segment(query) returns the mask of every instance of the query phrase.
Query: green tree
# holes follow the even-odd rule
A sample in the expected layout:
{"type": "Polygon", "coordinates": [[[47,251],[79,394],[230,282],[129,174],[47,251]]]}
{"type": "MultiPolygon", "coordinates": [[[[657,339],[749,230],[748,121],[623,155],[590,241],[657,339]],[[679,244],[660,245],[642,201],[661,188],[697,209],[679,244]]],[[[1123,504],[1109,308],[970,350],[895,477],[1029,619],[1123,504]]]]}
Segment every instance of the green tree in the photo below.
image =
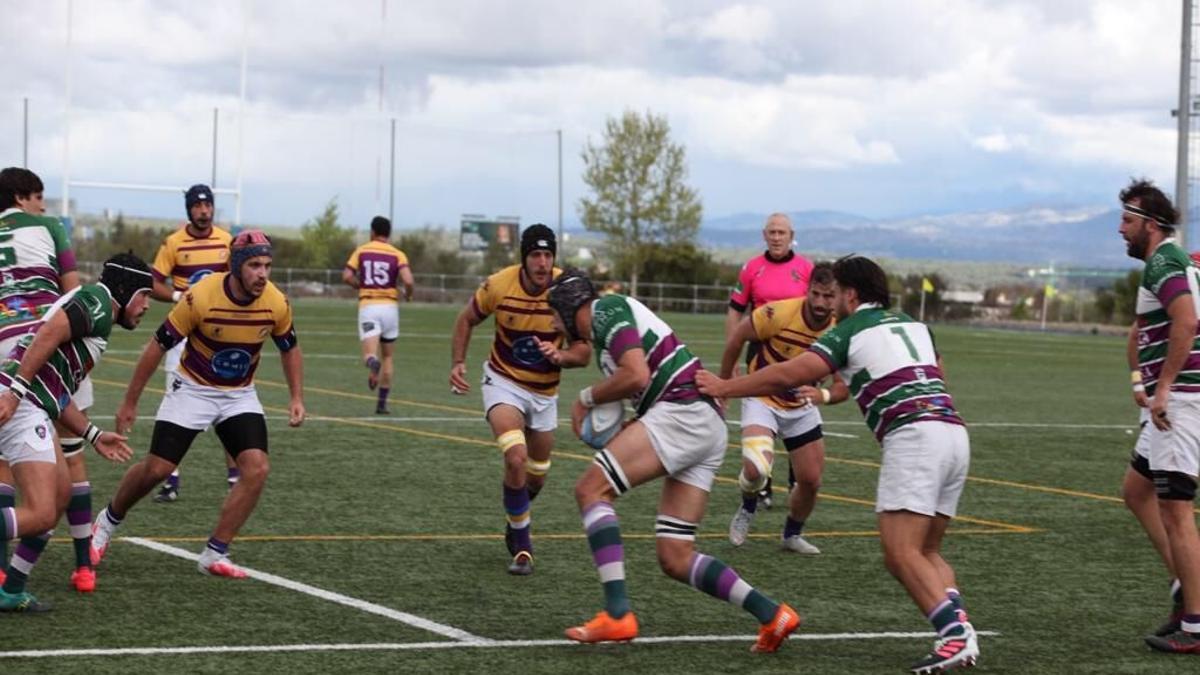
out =
{"type": "Polygon", "coordinates": [[[336,198],[329,201],[321,215],[301,227],[301,241],[304,254],[304,266],[319,269],[341,268],[355,247],[355,234],[352,229],[340,226],[339,213],[336,198]]]}
{"type": "Polygon", "coordinates": [[[1114,305],[1113,318],[1118,324],[1125,325],[1131,324],[1135,316],[1136,302],[1138,291],[1141,281],[1141,270],[1132,270],[1123,278],[1117,279],[1113,285],[1114,305]]]}
{"type": "Polygon", "coordinates": [[[652,244],[673,244],[694,243],[702,215],[702,207],[697,193],[685,183],[687,177],[686,154],[683,146],[671,142],[669,125],[665,117],[627,111],[620,117],[607,119],[602,143],[596,146],[589,140],[582,153],[585,166],[583,178],[594,194],[579,201],[578,210],[585,228],[605,235],[611,253],[617,266],[630,270],[632,295],[636,295],[638,279],[644,270],[652,244]]]}

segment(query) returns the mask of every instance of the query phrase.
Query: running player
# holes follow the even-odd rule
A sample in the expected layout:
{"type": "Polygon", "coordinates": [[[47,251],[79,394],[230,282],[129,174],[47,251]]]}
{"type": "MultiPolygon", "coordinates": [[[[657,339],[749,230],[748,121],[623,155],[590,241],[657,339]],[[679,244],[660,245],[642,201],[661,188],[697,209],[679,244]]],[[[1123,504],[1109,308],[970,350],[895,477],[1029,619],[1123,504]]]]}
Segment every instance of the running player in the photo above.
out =
{"type": "MultiPolygon", "coordinates": [[[[58,219],[44,217],[43,183],[34,172],[24,168],[10,167],[0,172],[0,236],[3,240],[0,255],[0,360],[10,353],[22,335],[35,331],[45,313],[61,295],[79,286],[79,276],[67,232],[58,219]]],[[[91,489],[84,458],[84,441],[56,425],[71,481],[67,518],[75,554],[75,565],[71,577],[72,586],[79,592],[94,592],[95,576],[88,557],[91,515],[91,489]]],[[[13,506],[15,502],[12,476],[5,462],[0,461],[0,507],[13,506]]],[[[86,413],[93,400],[91,377],[84,377],[73,397],[77,408],[86,413]]],[[[0,561],[8,562],[7,541],[0,539],[0,561]]],[[[0,584],[8,573],[0,568],[0,584]]]]}
{"type": "Polygon", "coordinates": [[[247,573],[230,562],[227,548],[254,510],[269,473],[267,426],[253,383],[263,343],[269,335],[278,347],[290,394],[289,426],[300,426],[306,413],[302,398],[302,358],[294,327],[291,307],[283,293],[269,281],[272,257],[271,241],[260,231],[247,229],[234,238],[230,255],[230,272],[211,274],[190,288],[145,347],[116,416],[116,428],[126,431],[135,423],[139,396],[166,352],[189,335],[177,377],[158,409],[149,455],[127,471],[112,500],[93,523],[92,562],[99,564],[115,531],[135,504],[174,469],[186,454],[196,435],[211,424],[242,475],[223,503],[217,524],[198,560],[198,570],[204,574],[235,578],[245,577],[247,573]]]}
{"type": "Polygon", "coordinates": [[[396,340],[399,334],[399,303],[397,281],[403,283],[405,301],[411,301],[414,289],[414,279],[405,254],[388,242],[391,232],[391,221],[381,216],[375,216],[371,222],[371,240],[354,250],[347,262],[342,277],[344,282],[359,291],[358,325],[364,363],[369,372],[368,389],[379,388],[376,414],[388,414],[387,404],[393,373],[393,357],[396,340]]]}
{"type": "Polygon", "coordinates": [[[966,429],[945,386],[940,361],[929,328],[904,314],[891,309],[886,273],[874,262],[861,256],[849,256],[834,263],[839,323],[801,355],[728,381],[703,371],[696,376],[700,391],[715,397],[765,395],[826,377],[837,370],[843,376],[883,449],[876,505],[885,564],[932,623],[938,637],[931,652],[911,666],[914,673],[930,673],[974,663],[979,654],[977,634],[967,619],[953,570],[939,552],[946,528],[955,514],[967,474],[970,452],[966,429]]]}
{"type": "MultiPolygon", "coordinates": [[[[725,336],[728,341],[747,312],[772,301],[803,297],[807,291],[813,265],[809,260],[793,251],[795,233],[790,219],[786,214],[776,212],[767,217],[762,233],[766,248],[764,253],[747,261],[740,271],[737,283],[731,293],[725,324],[725,336]]],[[[770,508],[772,504],[772,482],[769,476],[758,493],[759,499],[765,507],[770,508]]],[[[747,356],[747,362],[752,364],[759,348],[758,341],[751,341],[747,356]]],[[[793,477],[789,467],[789,478],[793,477]]],[[[793,481],[789,479],[789,489],[793,481]]]]}
{"type": "Polygon", "coordinates": [[[71,400],[83,378],[94,368],[105,350],[114,323],[132,331],[148,308],[151,277],[149,267],[133,254],[120,254],[104,262],[99,283],[80,286],[54,301],[34,333],[26,333],[0,366],[0,452],[10,464],[23,499],[20,507],[0,507],[0,539],[20,537],[20,543],[0,593],[0,612],[38,612],[49,608],[25,590],[27,579],[53,533],[52,529],[69,498],[69,473],[54,440],[51,420],[57,420],[69,432],[87,439],[103,457],[125,462],[132,454],[123,436],[99,430],[71,400]]]}
{"type": "MultiPolygon", "coordinates": [[[[504,459],[503,504],[507,516],[505,539],[511,559],[508,570],[513,575],[528,575],[533,573],[530,503],[543,487],[551,462],[550,457],[557,420],[557,395],[561,366],[545,358],[538,341],[560,344],[546,300],[546,287],[562,271],[555,267],[556,242],[553,230],[542,224],[533,224],[521,234],[521,264],[508,267],[488,277],[456,318],[449,381],[452,391],[460,396],[470,391],[466,366],[467,350],[473,328],[495,313],[495,335],[491,353],[483,368],[482,392],[485,414],[504,459]]],[[[587,364],[591,351],[587,342],[576,342],[560,360],[565,365],[587,364]]]]}
{"type": "Polygon", "coordinates": [[[611,440],[576,484],[575,495],[605,596],[605,608],[588,622],[565,630],[567,638],[580,642],[630,641],[638,636],[638,624],[626,593],[623,546],[613,501],[631,489],[656,479],[664,478],[656,524],[656,549],[662,570],[671,577],[752,613],[761,626],[753,651],[772,652],[799,626],[800,616],[786,604],[777,603],[745,582],[734,570],[718,560],[695,550],[695,537],[706,508],[709,493],[725,453],[728,433],[718,402],[696,390],[694,376],[701,363],[662,320],[634,298],[613,293],[598,299],[590,280],[579,272],[567,271],[550,287],[549,299],[560,333],[573,342],[591,342],[599,352],[597,362],[605,379],[582,390],[572,408],[572,426],[577,435],[590,408],[602,403],[631,399],[637,417],[611,440]]]}
{"type": "MultiPolygon", "coordinates": [[[[155,278],[154,299],[166,302],[177,303],[191,286],[209,274],[227,271],[231,236],[228,232],[214,225],[215,206],[213,192],[207,185],[199,184],[190,187],[185,193],[185,208],[189,221],[165,239],[158,251],[153,264],[155,278]]],[[[180,342],[166,354],[164,368],[166,372],[166,389],[170,391],[174,382],[186,340],[180,342]]],[[[180,476],[177,468],[166,480],[155,497],[155,502],[166,503],[175,502],[179,498],[180,476]]],[[[228,485],[231,490],[239,476],[238,469],[230,457],[226,456],[228,485]]]]}
{"type": "MultiPolygon", "coordinates": [[[[811,384],[757,398],[747,398],[742,401],[742,468],[738,479],[742,494],[742,504],[730,524],[729,535],[732,545],[740,546],[745,542],[759,502],[758,493],[770,479],[776,437],[781,437],[788,453],[791,472],[797,479],[789,494],[789,513],[784,525],[782,543],[784,550],[810,555],[820,554],[820,550],[802,537],[803,528],[815,505],[823,470],[825,453],[821,415],[816,406],[840,402],[848,398],[848,388],[835,373],[832,387],[828,389],[811,384]]],[[[720,371],[722,378],[730,378],[744,343],[754,341],[760,344],[750,363],[750,372],[792,358],[805,350],[835,322],[833,315],[835,292],[832,265],[820,262],[813,269],[806,297],[776,301],[758,307],[736,327],[727,340],[720,371]]]]}

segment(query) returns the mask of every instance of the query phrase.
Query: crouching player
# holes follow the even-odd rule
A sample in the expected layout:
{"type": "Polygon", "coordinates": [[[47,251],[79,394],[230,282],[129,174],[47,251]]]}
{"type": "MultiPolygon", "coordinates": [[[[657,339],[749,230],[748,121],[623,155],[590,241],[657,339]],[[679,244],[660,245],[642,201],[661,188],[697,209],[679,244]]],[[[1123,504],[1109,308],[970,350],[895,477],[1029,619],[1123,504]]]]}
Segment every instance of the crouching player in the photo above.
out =
{"type": "Polygon", "coordinates": [[[190,288],[144,348],[116,417],[117,429],[128,430],[135,421],[139,396],[167,351],[187,337],[178,377],[164,397],[156,415],[149,455],[128,470],[108,506],[98,515],[92,529],[92,560],[98,565],[114,533],[132,507],[168,475],[184,457],[197,434],[212,425],[228,454],[237,463],[241,477],[226,497],[216,526],[197,563],[200,573],[242,579],[247,574],[228,560],[228,547],[255,508],[269,472],[265,416],[252,382],[263,343],[269,334],[280,351],[283,371],[290,391],[289,426],[300,426],[306,413],[302,399],[302,358],[294,329],[291,307],[283,293],[269,281],[272,257],[271,241],[260,231],[248,230],[236,235],[231,246],[229,273],[211,273],[190,288]]]}
{"type": "Polygon", "coordinates": [[[938,636],[932,651],[912,666],[913,673],[932,673],[974,663],[979,654],[977,635],[967,618],[956,584],[954,571],[940,553],[944,533],[955,512],[966,480],[970,453],[967,431],[946,388],[930,329],[904,314],[889,310],[890,299],[886,274],[875,262],[860,256],[850,256],[834,263],[839,323],[800,356],[727,381],[704,371],[695,376],[701,392],[718,398],[763,395],[840,372],[884,450],[875,504],[886,566],[928,618],[938,636]]]}
{"type": "Polygon", "coordinates": [[[605,379],[581,391],[572,408],[573,430],[579,435],[583,418],[594,405],[630,398],[637,417],[613,438],[575,485],[575,494],[605,597],[605,608],[586,624],[566,629],[567,638],[580,642],[629,641],[638,636],[638,625],[626,592],[623,543],[613,502],[634,487],[664,477],[656,526],[656,547],[661,569],[669,576],[750,612],[762,626],[752,651],[773,652],[799,626],[800,618],[790,606],[776,602],[749,585],[731,568],[715,558],[696,552],[694,543],[713,481],[724,457],[728,433],[717,402],[698,391],[693,379],[701,364],[665,323],[634,298],[613,294],[598,299],[590,280],[579,272],[564,272],[550,287],[548,301],[555,314],[557,328],[572,341],[590,341],[599,354],[598,362],[605,379]]]}
{"type": "MultiPolygon", "coordinates": [[[[742,447],[743,465],[738,479],[742,494],[742,504],[730,524],[729,537],[734,546],[744,545],[757,509],[760,491],[770,482],[776,436],[781,437],[789,458],[790,489],[787,516],[782,536],[783,550],[808,555],[820,554],[820,550],[802,537],[803,528],[815,505],[823,471],[825,454],[821,415],[815,406],[842,402],[848,397],[848,387],[835,373],[832,388],[826,389],[807,384],[761,397],[744,399],[742,403],[742,447]]],[[[803,352],[834,323],[833,308],[835,289],[831,263],[819,263],[813,268],[806,296],[772,302],[757,308],[730,332],[722,359],[721,377],[730,378],[744,342],[752,341],[759,344],[750,361],[751,373],[770,364],[788,360],[803,352]]]]}
{"type": "Polygon", "coordinates": [[[123,436],[99,430],[76,406],[71,397],[105,350],[114,323],[132,331],[148,307],[152,276],[147,264],[131,254],[122,254],[105,261],[99,283],[77,287],[58,299],[48,310],[36,332],[22,336],[13,352],[0,364],[0,452],[11,467],[22,501],[20,506],[0,508],[0,539],[21,538],[0,595],[0,612],[34,612],[49,609],[25,590],[26,582],[70,496],[69,472],[53,434],[51,420],[57,420],[67,431],[88,440],[104,458],[125,462],[132,454],[123,436]]]}

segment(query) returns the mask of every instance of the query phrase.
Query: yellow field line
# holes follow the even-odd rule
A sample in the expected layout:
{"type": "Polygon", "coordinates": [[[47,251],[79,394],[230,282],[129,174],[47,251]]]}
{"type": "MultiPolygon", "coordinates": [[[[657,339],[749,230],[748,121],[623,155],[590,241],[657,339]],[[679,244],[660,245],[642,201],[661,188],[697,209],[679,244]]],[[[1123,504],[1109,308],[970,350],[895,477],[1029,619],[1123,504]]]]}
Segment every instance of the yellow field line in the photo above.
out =
{"type": "MultiPolygon", "coordinates": [[[[357,420],[327,417],[332,421],[353,426],[391,431],[397,431],[423,437],[494,448],[494,442],[456,435],[433,432],[390,424],[357,420]]],[[[960,515],[955,518],[961,522],[988,526],[1014,533],[1032,533],[1040,530],[1031,527],[981,519],[960,515]]],[[[823,492],[820,498],[832,501],[873,507],[875,502],[823,492]]],[[[564,451],[556,451],[554,456],[592,462],[593,457],[564,451]]],[[[306,389],[341,396],[357,397],[361,395],[335,390],[321,390],[306,387],[306,389]]],[[[126,385],[110,381],[92,378],[98,383],[125,389],[126,385]]],[[[737,479],[717,476],[716,481],[728,484],[737,484],[737,479]]],[[[265,405],[263,409],[288,415],[288,410],[265,405]]],[[[776,486],[775,492],[786,493],[786,488],[776,486]]],[[[151,391],[162,392],[162,390],[148,387],[151,391]]],[[[124,360],[112,359],[122,363],[130,363],[124,360]]],[[[266,384],[278,385],[278,383],[262,382],[266,384]]]]}
{"type": "MultiPolygon", "coordinates": [[[[280,543],[291,542],[321,543],[326,542],[384,542],[407,541],[499,541],[503,539],[503,534],[476,533],[448,534],[444,533],[428,534],[365,535],[238,535],[238,542],[280,543]]],[[[805,537],[851,538],[878,537],[878,530],[806,531],[805,537]]],[[[209,541],[206,536],[142,536],[142,538],[165,543],[198,543],[209,541]]],[[[540,540],[582,540],[587,537],[585,533],[549,533],[539,532],[536,537],[540,540]]],[[[1012,530],[998,531],[994,529],[957,528],[950,531],[956,534],[971,534],[990,535],[1000,533],[1019,533],[1012,530]]],[[[622,533],[622,539],[653,540],[657,535],[649,533],[622,533]]],[[[716,540],[725,539],[729,536],[725,532],[697,533],[698,538],[716,540]]],[[[748,538],[766,540],[780,538],[777,533],[750,533],[748,538]]]]}

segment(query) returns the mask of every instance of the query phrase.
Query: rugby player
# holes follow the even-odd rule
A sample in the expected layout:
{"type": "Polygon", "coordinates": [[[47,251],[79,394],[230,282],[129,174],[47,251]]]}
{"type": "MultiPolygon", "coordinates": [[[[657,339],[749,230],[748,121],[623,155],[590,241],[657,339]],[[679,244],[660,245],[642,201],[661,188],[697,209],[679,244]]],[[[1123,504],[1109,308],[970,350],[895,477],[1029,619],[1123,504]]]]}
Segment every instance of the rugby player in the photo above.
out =
{"type": "MultiPolygon", "coordinates": [[[[557,248],[553,230],[542,224],[533,224],[522,233],[520,245],[521,262],[487,277],[457,317],[453,335],[449,381],[452,392],[462,395],[470,391],[465,362],[472,330],[489,316],[495,314],[495,335],[489,359],[484,366],[481,386],[485,415],[504,458],[503,505],[507,516],[505,540],[511,560],[507,571],[515,575],[529,575],[534,571],[530,504],[544,485],[550,465],[554,430],[557,426],[557,393],[562,365],[549,361],[538,344],[542,341],[558,346],[561,341],[552,323],[552,312],[546,302],[546,288],[561,271],[554,266],[557,248]]],[[[590,357],[590,346],[584,340],[571,344],[559,361],[565,365],[586,364],[590,357]]]]}
{"type": "Polygon", "coordinates": [[[294,328],[291,306],[282,292],[269,281],[272,258],[271,241],[259,230],[245,230],[234,238],[229,256],[230,272],[208,274],[186,292],[144,348],[116,417],[116,427],[126,433],[135,423],[138,399],[166,352],[189,336],[177,376],[158,408],[149,454],[127,471],[110,503],[98,515],[92,529],[92,564],[99,564],[114,533],[136,503],[173,470],[184,457],[197,434],[211,425],[242,475],[224,500],[216,526],[197,562],[201,574],[243,579],[247,574],[228,559],[228,547],[252,513],[263,490],[269,471],[267,423],[253,383],[263,343],[269,335],[279,350],[289,393],[289,426],[299,427],[304,419],[302,357],[294,328]]]}
{"type": "Polygon", "coordinates": [[[599,404],[630,399],[637,416],[595,455],[595,460],[576,483],[575,494],[592,554],[603,588],[606,607],[584,624],[566,629],[567,638],[584,643],[633,640],[640,630],[626,591],[623,547],[614,501],[636,487],[662,477],[663,482],[656,522],[656,549],[661,568],[666,575],[750,612],[761,625],[753,651],[772,652],[799,626],[800,616],[788,605],[776,602],[748,584],[738,573],[717,559],[695,551],[695,537],[706,508],[709,493],[725,453],[728,434],[719,402],[697,390],[693,377],[702,364],[663,321],[634,298],[613,293],[599,299],[588,277],[568,270],[550,286],[549,301],[560,333],[573,342],[590,342],[599,351],[598,364],[604,379],[582,390],[572,406],[572,426],[577,436],[589,409],[599,404]]]}
{"type": "MultiPolygon", "coordinates": [[[[734,546],[744,545],[759,503],[758,493],[770,479],[776,438],[781,437],[788,454],[791,473],[797,479],[789,494],[789,512],[783,529],[782,544],[784,550],[810,555],[820,554],[820,550],[802,537],[803,528],[816,503],[825,457],[821,415],[816,406],[841,402],[848,397],[848,388],[835,373],[831,388],[817,387],[813,383],[761,397],[744,399],[742,403],[741,433],[743,463],[738,479],[743,501],[730,524],[729,537],[734,546]]],[[[751,315],[742,320],[728,337],[721,364],[720,376],[727,379],[733,375],[735,364],[745,343],[751,341],[759,343],[748,366],[751,371],[792,358],[805,350],[833,324],[835,288],[832,267],[828,262],[815,265],[805,297],[772,302],[755,308],[751,315]]]]}
{"type": "Polygon", "coordinates": [[[70,494],[69,471],[54,438],[51,420],[57,420],[68,432],[88,440],[102,456],[115,461],[127,461],[132,452],[121,435],[102,431],[71,401],[83,378],[95,367],[106,348],[114,323],[132,331],[148,308],[152,277],[148,266],[133,254],[119,254],[104,262],[99,283],[80,286],[58,298],[44,315],[35,333],[24,334],[0,366],[0,453],[9,462],[22,498],[21,506],[0,508],[0,539],[21,538],[0,594],[0,612],[39,612],[49,608],[24,589],[28,578],[50,538],[70,494]]]}
{"type": "Polygon", "coordinates": [[[382,216],[375,216],[371,222],[371,240],[355,249],[349,257],[342,274],[343,282],[359,291],[358,325],[364,363],[368,371],[368,388],[374,390],[378,386],[377,414],[388,414],[387,404],[393,373],[393,357],[396,340],[399,334],[399,298],[397,282],[403,283],[405,301],[411,301],[414,290],[414,279],[405,253],[390,244],[391,222],[382,216]]]}
{"type": "MultiPolygon", "coordinates": [[[[158,250],[153,265],[155,280],[153,297],[160,301],[177,303],[191,286],[209,274],[228,271],[228,261],[231,236],[228,232],[214,225],[215,202],[212,190],[205,184],[195,184],[185,192],[185,208],[189,222],[166,238],[158,250]]],[[[166,372],[166,389],[170,391],[175,381],[186,340],[182,340],[166,354],[164,368],[166,372]]],[[[180,474],[178,468],[167,477],[155,498],[156,503],[171,503],[179,498],[180,474]]],[[[227,473],[227,485],[231,490],[239,475],[237,465],[226,455],[227,473]]]]}
{"type": "Polygon", "coordinates": [[[974,663],[979,654],[978,637],[967,617],[952,568],[940,554],[942,540],[965,485],[970,453],[967,431],[945,386],[940,359],[927,326],[891,309],[886,273],[874,262],[862,256],[849,256],[834,263],[838,323],[801,355],[728,381],[705,371],[696,376],[700,391],[715,397],[761,396],[821,379],[836,371],[844,378],[882,447],[882,464],[877,490],[876,509],[886,568],[903,586],[934,627],[937,637],[932,651],[912,665],[912,672],[929,673],[974,663]]]}

